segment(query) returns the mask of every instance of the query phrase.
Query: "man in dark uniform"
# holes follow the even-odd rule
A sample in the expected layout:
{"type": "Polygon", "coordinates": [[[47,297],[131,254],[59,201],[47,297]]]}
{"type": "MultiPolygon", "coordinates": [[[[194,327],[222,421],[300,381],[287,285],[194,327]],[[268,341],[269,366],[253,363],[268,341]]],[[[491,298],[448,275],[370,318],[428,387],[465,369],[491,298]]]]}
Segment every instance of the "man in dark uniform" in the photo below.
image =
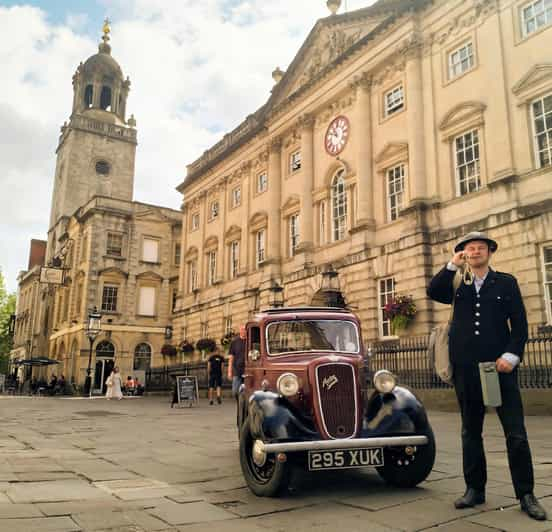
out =
{"type": "Polygon", "coordinates": [[[433,277],[428,288],[429,298],[448,305],[454,301],[454,311],[449,334],[449,345],[454,384],[462,419],[463,468],[466,485],[466,493],[454,503],[457,508],[471,507],[485,502],[486,464],[482,435],[483,423],[485,412],[478,366],[479,362],[496,361],[503,404],[496,409],[506,437],[509,466],[516,496],[520,501],[521,509],[534,519],[546,520],[546,513],[533,494],[534,481],[531,455],[524,423],[523,408],[518,384],[517,367],[523,356],[524,347],[528,337],[528,327],[525,309],[517,281],[512,275],[494,271],[489,268],[489,259],[499,245],[484,233],[474,232],[468,234],[457,243],[451,261],[433,277]],[[453,290],[453,279],[464,262],[468,263],[474,275],[474,282],[470,286],[462,282],[454,295],[453,290]]]}

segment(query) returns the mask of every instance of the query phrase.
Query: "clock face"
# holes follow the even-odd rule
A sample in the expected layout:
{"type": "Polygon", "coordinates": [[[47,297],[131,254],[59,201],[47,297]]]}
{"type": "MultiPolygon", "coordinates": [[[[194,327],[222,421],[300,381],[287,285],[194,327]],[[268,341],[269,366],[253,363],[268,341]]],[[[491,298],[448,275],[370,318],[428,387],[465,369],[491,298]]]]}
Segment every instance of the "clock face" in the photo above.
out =
{"type": "Polygon", "coordinates": [[[327,153],[334,156],[339,154],[344,148],[348,140],[350,129],[349,120],[344,116],[342,115],[337,117],[330,123],[325,136],[325,146],[327,153]]]}

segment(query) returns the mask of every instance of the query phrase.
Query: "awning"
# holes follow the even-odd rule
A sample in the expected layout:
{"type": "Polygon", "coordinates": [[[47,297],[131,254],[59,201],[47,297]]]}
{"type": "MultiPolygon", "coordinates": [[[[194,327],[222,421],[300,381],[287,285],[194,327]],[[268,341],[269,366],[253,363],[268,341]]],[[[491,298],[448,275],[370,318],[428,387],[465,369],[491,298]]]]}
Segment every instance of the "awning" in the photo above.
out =
{"type": "Polygon", "coordinates": [[[34,357],[29,359],[23,359],[15,361],[15,365],[32,366],[46,366],[50,365],[59,364],[59,362],[53,359],[46,357],[34,357]]]}

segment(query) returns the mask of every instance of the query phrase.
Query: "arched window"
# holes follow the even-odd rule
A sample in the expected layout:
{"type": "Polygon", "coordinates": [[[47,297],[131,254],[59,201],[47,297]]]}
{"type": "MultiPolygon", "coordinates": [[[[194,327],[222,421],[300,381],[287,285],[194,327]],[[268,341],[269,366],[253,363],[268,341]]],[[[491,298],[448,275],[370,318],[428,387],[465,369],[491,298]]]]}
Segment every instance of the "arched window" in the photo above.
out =
{"type": "Polygon", "coordinates": [[[101,109],[110,111],[111,109],[111,88],[108,86],[103,86],[101,91],[100,100],[100,105],[101,109]]]}
{"type": "Polygon", "coordinates": [[[113,358],[115,353],[115,349],[112,343],[108,341],[102,341],[97,345],[96,350],[96,356],[99,357],[106,357],[113,358]]]}
{"type": "Polygon", "coordinates": [[[151,347],[145,343],[141,343],[136,346],[134,354],[134,363],[133,370],[143,370],[148,371],[151,367],[151,347]]]}
{"type": "Polygon", "coordinates": [[[331,189],[332,213],[332,240],[337,241],[345,238],[347,217],[347,194],[345,186],[345,181],[343,177],[344,170],[340,170],[334,177],[332,180],[331,189]]]}
{"type": "Polygon", "coordinates": [[[88,108],[92,107],[93,101],[93,85],[90,84],[86,86],[84,96],[84,103],[86,108],[88,108]]]}

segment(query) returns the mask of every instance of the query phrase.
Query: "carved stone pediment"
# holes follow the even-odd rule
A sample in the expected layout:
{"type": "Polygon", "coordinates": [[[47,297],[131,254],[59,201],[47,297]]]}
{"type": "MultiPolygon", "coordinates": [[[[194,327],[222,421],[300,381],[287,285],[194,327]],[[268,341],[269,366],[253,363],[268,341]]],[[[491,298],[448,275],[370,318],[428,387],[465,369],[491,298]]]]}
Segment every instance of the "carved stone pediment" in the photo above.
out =
{"type": "Polygon", "coordinates": [[[300,209],[300,197],[296,194],[292,194],[287,198],[282,207],[282,216],[286,217],[296,212],[300,209]]]}
{"type": "Polygon", "coordinates": [[[184,256],[186,261],[192,260],[193,258],[197,257],[198,253],[198,248],[195,246],[191,246],[186,252],[184,256]]]}
{"type": "Polygon", "coordinates": [[[408,159],[408,144],[405,142],[389,142],[384,147],[375,157],[376,164],[379,169],[387,167],[397,162],[408,159]]]}
{"type": "Polygon", "coordinates": [[[236,225],[231,225],[227,230],[224,235],[224,238],[226,242],[231,242],[229,241],[237,240],[241,238],[241,228],[236,225]]]}
{"type": "Polygon", "coordinates": [[[268,222],[268,214],[264,211],[258,211],[252,215],[249,221],[249,226],[251,231],[256,231],[266,226],[268,222]]]}
{"type": "Polygon", "coordinates": [[[153,271],[149,270],[136,275],[136,279],[146,280],[162,281],[163,277],[157,273],[153,271]]]}
{"type": "Polygon", "coordinates": [[[125,271],[119,268],[115,267],[109,267],[98,271],[98,275],[101,276],[109,275],[112,276],[118,276],[127,278],[129,274],[125,271]]]}
{"type": "Polygon", "coordinates": [[[484,103],[476,101],[468,101],[457,105],[447,112],[439,124],[439,128],[443,135],[445,141],[456,135],[462,130],[472,127],[476,127],[484,123],[484,113],[486,106],[484,103]]]}
{"type": "Polygon", "coordinates": [[[206,250],[210,248],[216,248],[218,245],[218,237],[214,235],[210,236],[205,240],[203,248],[206,250]]]}
{"type": "Polygon", "coordinates": [[[548,63],[546,64],[538,64],[534,66],[516,83],[512,89],[512,91],[521,101],[522,104],[531,99],[544,90],[549,90],[552,85],[552,63],[548,63]]]}

